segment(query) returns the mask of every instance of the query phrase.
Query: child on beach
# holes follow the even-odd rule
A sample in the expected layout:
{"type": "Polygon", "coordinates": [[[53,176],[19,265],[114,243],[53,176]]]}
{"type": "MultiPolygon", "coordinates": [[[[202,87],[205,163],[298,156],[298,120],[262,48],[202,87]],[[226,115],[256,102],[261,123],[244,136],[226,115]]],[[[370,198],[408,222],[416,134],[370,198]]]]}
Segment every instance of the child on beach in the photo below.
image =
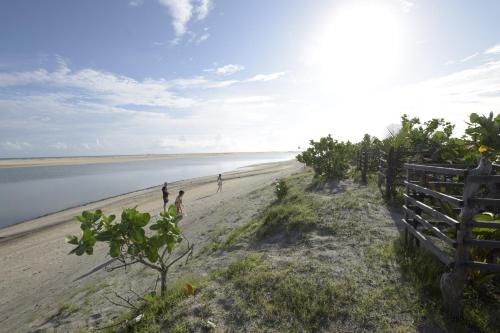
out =
{"type": "Polygon", "coordinates": [[[222,176],[220,173],[217,179],[218,188],[216,192],[216,193],[221,192],[222,192],[222,176]]]}
{"type": "Polygon", "coordinates": [[[175,201],[176,211],[177,209],[177,214],[179,214],[183,215],[184,211],[183,210],[184,207],[182,202],[182,198],[184,194],[184,191],[182,190],[180,190],[178,195],[175,201]]]}
{"type": "Polygon", "coordinates": [[[169,193],[167,189],[167,182],[165,182],[163,188],[162,186],[162,191],[164,206],[163,204],[164,212],[166,211],[167,204],[169,200],[168,197],[169,193]]]}

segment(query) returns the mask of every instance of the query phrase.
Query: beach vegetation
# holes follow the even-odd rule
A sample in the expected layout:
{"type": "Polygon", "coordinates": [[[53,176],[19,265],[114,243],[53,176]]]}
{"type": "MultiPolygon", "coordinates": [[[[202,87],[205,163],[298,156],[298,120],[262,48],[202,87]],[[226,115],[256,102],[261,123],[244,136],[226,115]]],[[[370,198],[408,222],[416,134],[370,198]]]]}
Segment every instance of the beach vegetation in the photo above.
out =
{"type": "Polygon", "coordinates": [[[152,222],[150,213],[143,213],[134,208],[127,208],[123,210],[120,220],[116,220],[114,215],[105,215],[101,210],[81,212],[83,213],[75,218],[80,224],[81,232],[80,236],[72,235],[65,237],[68,243],[75,246],[69,253],[80,256],[84,254],[93,255],[95,244],[100,243],[108,243],[108,254],[117,261],[119,265],[111,265],[106,268],[110,271],[136,264],[141,264],[148,268],[157,271],[159,275],[161,295],[165,294],[167,287],[167,274],[171,266],[183,258],[190,255],[194,247],[186,239],[187,245],[180,253],[174,251],[185,238],[182,237],[178,222],[183,216],[177,214],[175,206],[171,205],[167,211],[160,214],[160,218],[152,222]],[[150,232],[145,231],[148,224],[150,232]]]}
{"type": "Polygon", "coordinates": [[[276,183],[274,193],[275,193],[278,200],[278,201],[282,201],[286,196],[288,192],[288,187],[286,181],[283,179],[279,179],[276,183]]]}
{"type": "Polygon", "coordinates": [[[318,141],[310,140],[310,147],[297,156],[297,160],[305,164],[305,165],[313,168],[316,177],[328,179],[339,179],[344,178],[349,168],[349,160],[355,147],[349,142],[346,143],[333,139],[331,135],[326,136],[328,137],[323,137],[318,141]]]}

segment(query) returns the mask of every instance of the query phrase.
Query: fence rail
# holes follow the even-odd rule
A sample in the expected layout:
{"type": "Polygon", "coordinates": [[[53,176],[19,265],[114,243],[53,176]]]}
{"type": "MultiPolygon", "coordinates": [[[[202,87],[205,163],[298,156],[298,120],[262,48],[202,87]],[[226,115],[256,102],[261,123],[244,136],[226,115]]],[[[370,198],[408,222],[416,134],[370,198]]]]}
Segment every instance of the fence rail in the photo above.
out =
{"type": "Polygon", "coordinates": [[[498,215],[500,211],[500,165],[492,164],[491,169],[483,159],[478,167],[473,169],[464,164],[450,164],[436,163],[425,150],[407,151],[391,148],[386,151],[378,150],[367,153],[361,151],[358,157],[358,169],[362,171],[363,178],[366,182],[367,165],[372,161],[376,163],[379,189],[387,200],[399,198],[401,194],[404,202],[402,206],[403,217],[399,221],[407,248],[423,247],[451,270],[444,279],[446,286],[440,285],[445,304],[459,303],[455,296],[463,293],[467,276],[472,269],[482,272],[500,272],[500,240],[488,238],[483,231],[500,229],[500,222],[483,220],[476,217],[481,212],[488,211],[498,215]],[[478,228],[482,228],[480,233],[478,228]]]}
{"type": "Polygon", "coordinates": [[[480,175],[480,167],[470,170],[453,167],[432,166],[423,164],[406,163],[404,167],[406,171],[405,189],[403,210],[404,214],[402,221],[406,243],[425,247],[442,262],[451,267],[473,269],[496,272],[500,269],[500,264],[483,257],[483,261],[477,261],[470,256],[472,247],[486,248],[500,250],[500,241],[491,239],[480,239],[474,238],[474,228],[483,228],[500,229],[500,222],[477,220],[476,215],[484,210],[490,210],[497,214],[500,209],[500,198],[495,186],[500,183],[500,175],[480,175]],[[453,176],[453,179],[445,181],[433,181],[444,176],[453,176]],[[450,188],[461,193],[455,194],[444,193],[450,188]],[[461,209],[458,215],[449,205],[461,209]],[[480,189],[486,188],[491,190],[485,192],[480,189]],[[447,226],[443,229],[441,222],[447,226]]]}

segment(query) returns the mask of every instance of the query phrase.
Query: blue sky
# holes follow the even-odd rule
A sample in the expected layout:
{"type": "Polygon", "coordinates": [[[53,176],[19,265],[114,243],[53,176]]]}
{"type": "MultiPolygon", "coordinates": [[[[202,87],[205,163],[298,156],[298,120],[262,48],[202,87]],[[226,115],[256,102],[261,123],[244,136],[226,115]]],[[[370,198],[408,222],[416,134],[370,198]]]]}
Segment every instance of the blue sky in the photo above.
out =
{"type": "Polygon", "coordinates": [[[131,0],[43,1],[5,0],[0,3],[0,157],[56,156],[154,153],[292,150],[330,132],[339,139],[357,141],[367,132],[384,137],[387,126],[397,122],[403,112],[426,119],[439,116],[456,122],[459,135],[469,112],[499,111],[500,102],[500,2],[491,0],[476,1],[442,0],[314,0],[235,1],[230,0],[131,0]]]}

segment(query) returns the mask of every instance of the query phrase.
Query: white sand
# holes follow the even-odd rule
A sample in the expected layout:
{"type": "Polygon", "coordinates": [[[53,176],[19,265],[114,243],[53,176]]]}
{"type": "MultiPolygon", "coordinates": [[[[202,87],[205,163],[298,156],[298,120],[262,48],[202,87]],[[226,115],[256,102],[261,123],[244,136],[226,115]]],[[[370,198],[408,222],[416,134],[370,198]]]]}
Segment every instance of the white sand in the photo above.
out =
{"type": "MultiPolygon", "coordinates": [[[[97,318],[109,308],[109,304],[102,304],[102,308],[93,308],[93,314],[80,311],[79,315],[82,321],[68,324],[59,322],[61,318],[53,319],[61,305],[67,302],[84,302],[86,286],[95,286],[103,282],[114,285],[131,282],[118,280],[124,276],[115,274],[113,278],[99,266],[110,260],[105,255],[106,247],[97,247],[94,255],[78,257],[66,255],[72,247],[64,242],[64,237],[69,234],[78,234],[80,225],[72,219],[83,210],[101,209],[108,214],[120,214],[122,208],[137,206],[139,210],[149,212],[155,216],[163,208],[160,187],[140,191],[60,212],[0,230],[0,331],[11,332],[33,331],[39,328],[65,327],[62,332],[77,324],[81,327],[89,317],[97,318]]],[[[243,218],[236,218],[235,213],[245,217],[251,216],[258,207],[267,204],[270,198],[264,198],[256,203],[249,204],[249,198],[255,197],[256,191],[268,187],[276,178],[288,175],[301,168],[297,162],[290,162],[269,163],[243,169],[226,174],[222,193],[216,194],[216,177],[205,177],[174,183],[169,189],[173,201],[178,190],[182,188],[186,191],[184,202],[188,216],[181,221],[183,232],[194,242],[199,244],[206,243],[210,231],[243,218]]]]}

